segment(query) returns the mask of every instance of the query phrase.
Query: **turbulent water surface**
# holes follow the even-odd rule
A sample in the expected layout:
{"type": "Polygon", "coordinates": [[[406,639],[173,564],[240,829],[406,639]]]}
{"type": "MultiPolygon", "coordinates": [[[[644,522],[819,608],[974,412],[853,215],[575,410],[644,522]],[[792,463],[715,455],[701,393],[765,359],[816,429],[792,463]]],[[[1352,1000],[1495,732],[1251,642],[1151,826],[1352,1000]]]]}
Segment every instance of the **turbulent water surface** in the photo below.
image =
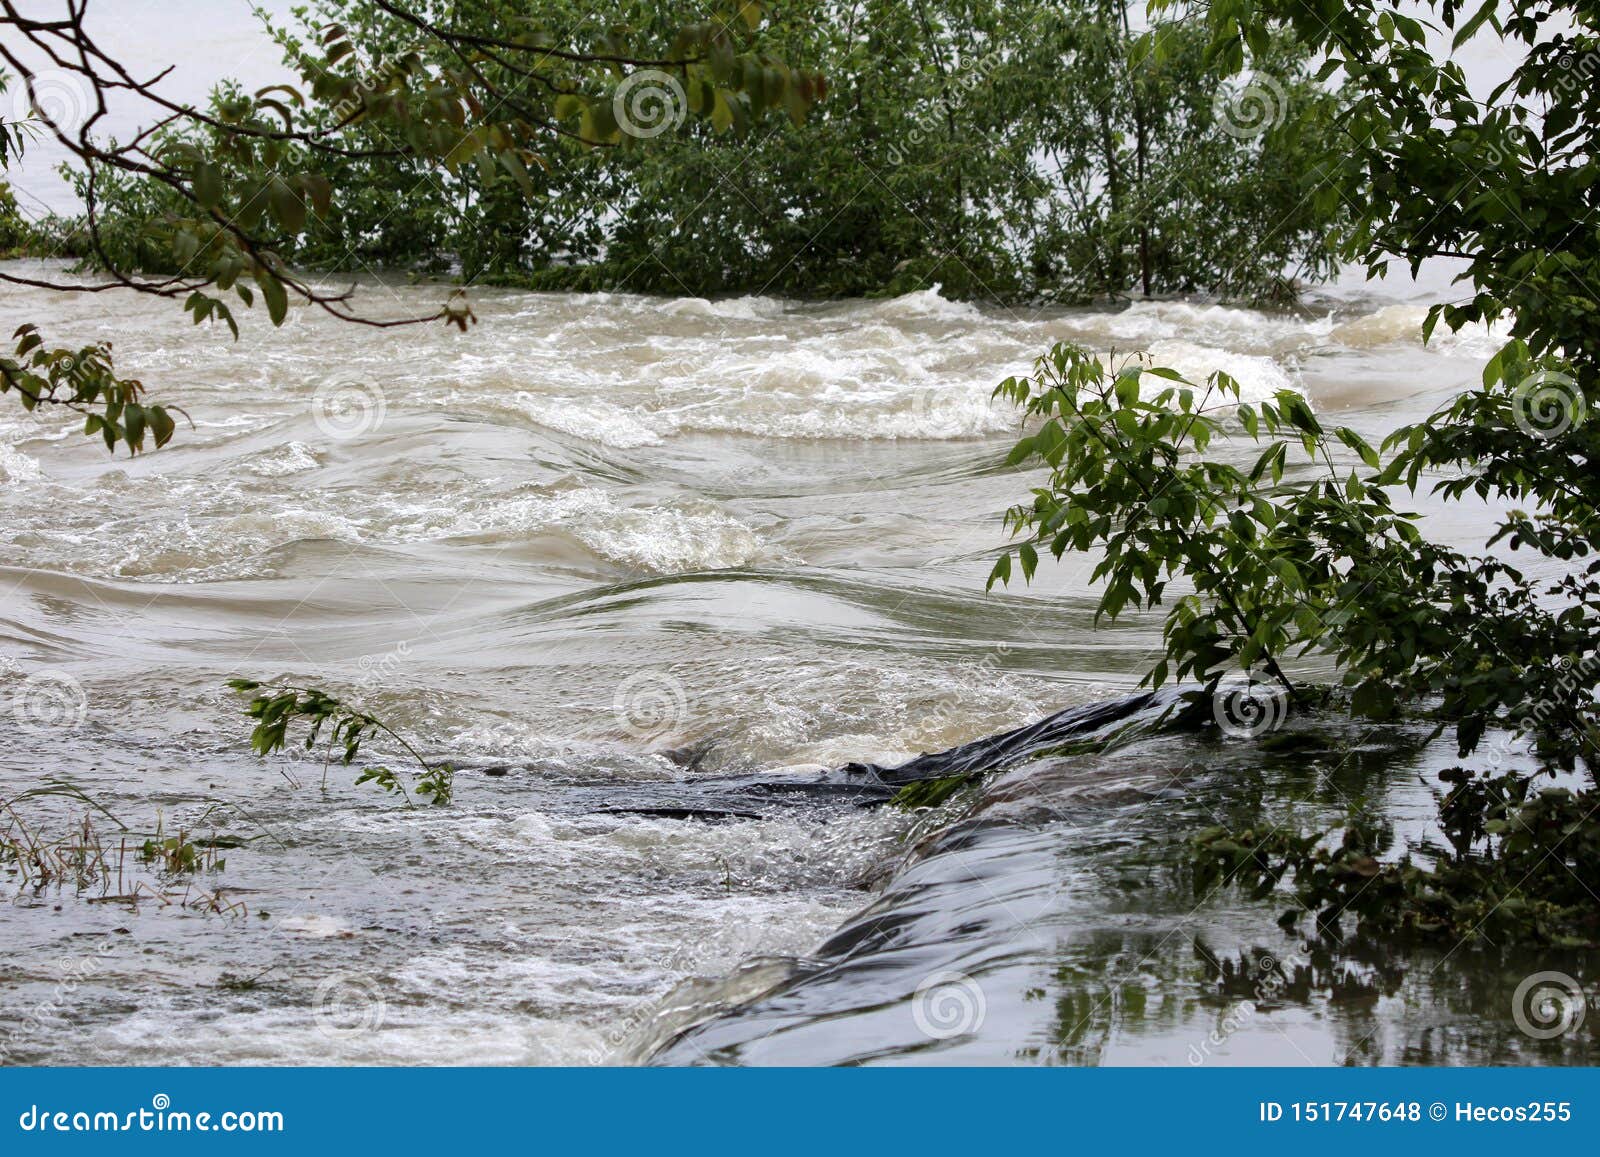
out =
{"type": "MultiPolygon", "coordinates": [[[[989,393],[1057,339],[1134,352],[1197,375],[1224,368],[1257,396],[1288,385],[1340,420],[1379,435],[1474,378],[1493,343],[1479,332],[1420,346],[1421,301],[1339,294],[1282,315],[1168,301],[1101,311],[1013,311],[949,302],[932,289],[893,300],[831,303],[477,292],[478,328],[371,331],[297,309],[279,333],[254,316],[238,343],[158,301],[6,290],[0,324],[47,320],[52,342],[114,342],[119,367],[189,414],[171,447],[133,459],[108,456],[67,418],[0,409],[0,795],[69,780],[105,810],[57,794],[13,799],[0,825],[101,850],[65,885],[11,891],[0,911],[0,1045],[13,1062],[469,1062],[945,1060],[1181,1063],[1559,1059],[1589,1047],[1590,1035],[1537,1045],[1512,1023],[1511,988],[1530,969],[1472,955],[1400,963],[1331,957],[1277,931],[1274,908],[1219,896],[1197,904],[1171,849],[1184,833],[1280,791],[1331,817],[1355,799],[1421,829],[1433,797],[1419,780],[1435,755],[1403,736],[1348,735],[1315,756],[1276,761],[1236,743],[1167,737],[1090,765],[1057,762],[919,816],[803,797],[728,817],[635,806],[727,772],[778,781],[856,760],[891,764],[1129,689],[1160,634],[1155,620],[1091,630],[1087,561],[1045,567],[1033,587],[983,594],[1003,511],[1034,479],[1000,466],[1019,416],[989,393]],[[314,757],[255,759],[230,675],[318,685],[346,693],[461,770],[452,807],[410,808],[314,757]],[[157,830],[220,841],[221,870],[163,874],[136,851],[157,830]]],[[[361,301],[376,312],[426,311],[442,290],[366,284],[361,301]]],[[[1482,512],[1431,513],[1435,533],[1471,542],[1482,512]]]]}

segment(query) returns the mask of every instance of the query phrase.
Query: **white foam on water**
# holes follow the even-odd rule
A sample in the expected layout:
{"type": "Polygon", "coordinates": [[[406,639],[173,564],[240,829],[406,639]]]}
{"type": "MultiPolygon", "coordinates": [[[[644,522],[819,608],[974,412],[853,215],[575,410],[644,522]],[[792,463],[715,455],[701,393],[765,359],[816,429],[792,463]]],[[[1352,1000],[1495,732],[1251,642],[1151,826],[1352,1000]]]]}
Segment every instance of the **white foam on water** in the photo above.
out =
{"type": "MultiPolygon", "coordinates": [[[[1340,347],[1364,350],[1393,345],[1418,346],[1423,344],[1422,330],[1428,313],[1428,306],[1398,303],[1382,307],[1364,315],[1341,322],[1334,326],[1328,336],[1329,342],[1340,347]]],[[[1506,340],[1496,327],[1472,321],[1454,332],[1441,321],[1426,344],[1427,350],[1450,357],[1485,361],[1499,350],[1506,340]]]]}
{"type": "Polygon", "coordinates": [[[660,444],[663,436],[650,426],[648,417],[640,410],[625,407],[600,399],[543,398],[523,390],[516,395],[516,403],[526,415],[540,425],[618,449],[627,449],[660,444]]]}
{"type": "Polygon", "coordinates": [[[760,321],[780,316],[788,306],[783,300],[769,297],[748,295],[714,301],[697,297],[669,299],[659,306],[661,312],[673,316],[685,316],[744,321],[760,321]]]}
{"type": "MultiPolygon", "coordinates": [[[[309,1008],[284,1007],[197,1017],[188,1011],[160,1009],[132,1014],[99,1029],[86,1043],[103,1059],[118,1058],[129,1064],[154,1055],[182,1056],[190,1062],[217,1065],[279,1064],[298,1065],[542,1065],[597,1063],[604,1059],[606,1043],[600,1031],[559,1019],[507,1015],[499,1009],[478,1013],[421,1008],[386,999],[380,1016],[374,1004],[372,1028],[351,1032],[332,1027],[309,1008]]],[[[369,986],[377,982],[358,976],[369,986]]]]}
{"type": "MultiPolygon", "coordinates": [[[[667,574],[745,566],[761,556],[766,546],[755,530],[709,501],[695,497],[631,502],[608,488],[590,487],[556,490],[528,487],[507,491],[467,480],[445,488],[396,494],[378,486],[355,493],[342,489],[303,489],[262,501],[258,484],[236,479],[108,475],[96,484],[97,504],[79,487],[49,481],[32,460],[0,442],[0,471],[20,470],[20,479],[44,484],[27,490],[40,515],[0,525],[0,542],[24,547],[24,562],[51,558],[57,566],[105,576],[192,582],[264,574],[264,557],[277,548],[316,540],[350,544],[400,544],[461,539],[510,544],[550,532],[564,536],[578,553],[644,573],[667,574]]],[[[317,465],[314,451],[290,447],[246,457],[245,473],[271,481],[301,474],[317,465]]]]}
{"type": "Polygon", "coordinates": [[[678,416],[678,428],[685,431],[737,433],[788,439],[925,440],[963,439],[1016,428],[1016,411],[1008,404],[992,404],[988,390],[957,385],[940,387],[925,386],[870,398],[842,396],[788,409],[774,405],[769,413],[732,412],[719,410],[694,411],[678,416]]]}
{"type": "Polygon", "coordinates": [[[243,464],[243,468],[261,477],[281,477],[317,469],[321,463],[317,451],[302,441],[291,441],[248,459],[243,464]]]}
{"type": "Polygon", "coordinates": [[[1360,316],[1342,321],[1335,325],[1329,335],[1329,341],[1334,345],[1351,349],[1371,349],[1392,344],[1415,344],[1421,342],[1421,329],[1427,312],[1425,307],[1397,303],[1386,306],[1360,316]]]}
{"type": "Polygon", "coordinates": [[[737,567],[751,563],[761,551],[761,541],[748,526],[713,510],[690,510],[659,508],[644,511],[615,509],[602,513],[591,522],[574,528],[574,534],[594,551],[614,560],[657,574],[737,567]]]}
{"type": "Polygon", "coordinates": [[[1496,327],[1474,322],[1466,325],[1457,331],[1451,331],[1442,325],[1436,329],[1426,346],[1430,349],[1447,356],[1476,361],[1486,361],[1503,347],[1507,339],[1496,327]]]}
{"type": "Polygon", "coordinates": [[[1098,334],[1096,345],[1120,344],[1121,349],[1144,348],[1155,342],[1178,340],[1224,346],[1236,352],[1268,353],[1326,335],[1332,324],[1327,317],[1308,318],[1293,314],[1268,313],[1239,307],[1172,301],[1140,301],[1119,312],[1089,316],[1078,323],[1091,326],[1098,334]]]}
{"type": "MultiPolygon", "coordinates": [[[[1221,372],[1233,378],[1240,387],[1239,401],[1252,403],[1266,401],[1282,390],[1303,392],[1294,377],[1273,358],[1261,355],[1242,354],[1212,346],[1181,340],[1170,340],[1153,343],[1147,351],[1153,366],[1173,369],[1198,386],[1204,387],[1211,374],[1221,372]]],[[[1169,383],[1153,376],[1142,383],[1145,392],[1158,392],[1169,383]]]]}
{"type": "Polygon", "coordinates": [[[40,462],[5,442],[0,442],[0,480],[10,484],[23,484],[42,480],[45,476],[40,462]]]}
{"type": "Polygon", "coordinates": [[[808,885],[851,888],[882,862],[910,821],[903,812],[879,811],[852,815],[847,823],[834,819],[775,818],[728,824],[707,824],[644,816],[603,814],[560,816],[535,811],[510,818],[466,821],[457,832],[461,839],[511,860],[550,867],[586,865],[589,870],[632,876],[645,873],[677,879],[689,886],[728,877],[745,887],[808,885]]]}
{"type": "MultiPolygon", "coordinates": [[[[742,566],[756,557],[763,545],[753,529],[705,502],[637,507],[621,505],[610,492],[593,487],[549,495],[540,494],[483,499],[423,537],[481,536],[493,541],[505,541],[546,529],[564,529],[598,556],[652,573],[661,574],[742,566]]],[[[417,534],[398,534],[402,540],[417,534]]]]}
{"type": "Polygon", "coordinates": [[[971,303],[952,301],[941,294],[942,285],[935,284],[927,289],[916,291],[870,305],[866,309],[871,315],[882,319],[915,320],[929,319],[955,321],[966,321],[982,317],[980,310],[971,303]]]}

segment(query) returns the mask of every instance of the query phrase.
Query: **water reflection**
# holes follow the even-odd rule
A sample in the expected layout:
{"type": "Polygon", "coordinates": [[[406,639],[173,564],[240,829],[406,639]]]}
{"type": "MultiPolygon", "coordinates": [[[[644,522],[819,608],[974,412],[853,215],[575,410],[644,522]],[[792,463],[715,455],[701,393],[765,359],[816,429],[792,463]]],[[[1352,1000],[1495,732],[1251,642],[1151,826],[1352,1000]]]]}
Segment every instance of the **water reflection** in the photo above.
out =
{"type": "Polygon", "coordinates": [[[1432,803],[1432,774],[1455,761],[1452,744],[1427,742],[1424,728],[1361,729],[1335,720],[1299,721],[1268,749],[1188,733],[1138,739],[1106,755],[1045,756],[1007,771],[982,792],[966,819],[929,840],[877,901],[761,997],[680,1033],[654,1057],[660,1063],[767,1064],[825,1063],[1287,1065],[1592,1063],[1600,1056],[1593,1020],[1570,1017],[1566,1032],[1536,1040],[1517,1018],[1518,987],[1533,973],[1551,969],[1595,983],[1594,954],[1507,951],[1485,942],[1454,948],[1386,948],[1300,920],[1288,931],[1275,921],[1289,901],[1218,892],[1197,897],[1186,861],[1186,835],[1214,823],[1298,823],[1317,828],[1419,814],[1432,803]],[[930,1031],[931,1013],[941,1007],[960,1032],[930,1031]]]}

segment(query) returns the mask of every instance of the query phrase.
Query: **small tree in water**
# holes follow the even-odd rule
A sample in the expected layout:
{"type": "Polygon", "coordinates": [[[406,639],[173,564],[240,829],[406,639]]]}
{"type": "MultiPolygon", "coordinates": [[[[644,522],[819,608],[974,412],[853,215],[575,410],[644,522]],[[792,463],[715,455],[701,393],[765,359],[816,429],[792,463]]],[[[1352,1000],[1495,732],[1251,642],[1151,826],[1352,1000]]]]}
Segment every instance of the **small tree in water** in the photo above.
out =
{"type": "Polygon", "coordinates": [[[1257,891],[1292,877],[1302,905],[1331,922],[1348,911],[1371,931],[1460,936],[1488,934],[1570,943],[1600,943],[1600,912],[1583,885],[1600,870],[1600,793],[1536,784],[1538,777],[1600,767],[1600,504],[1600,421],[1600,302],[1590,284],[1600,259],[1592,205],[1600,140],[1596,14],[1583,3],[1484,4],[1469,15],[1457,0],[1428,5],[1459,46],[1487,27],[1527,52],[1511,77],[1486,103],[1473,100],[1458,64],[1434,59],[1426,28],[1399,2],[1211,4],[1212,58],[1239,68],[1280,24],[1329,54],[1328,73],[1343,71],[1355,98],[1338,123],[1348,145],[1322,193],[1360,207],[1344,251],[1381,277],[1392,260],[1465,257],[1475,292],[1463,303],[1433,308],[1423,330],[1502,320],[1511,338],[1485,368],[1480,385],[1374,448],[1349,429],[1325,429],[1298,394],[1282,393],[1264,406],[1241,405],[1234,384],[1219,374],[1202,387],[1136,364],[1106,366],[1081,350],[1057,346],[1029,375],[998,387],[1042,424],[1013,451],[1013,463],[1043,462],[1051,479],[1007,519],[1028,541],[997,561],[990,583],[1033,573],[1040,551],[1101,551],[1102,615],[1163,604],[1167,583],[1182,574],[1196,591],[1173,602],[1164,627],[1165,653],[1145,676],[1151,684],[1192,676],[1213,694],[1230,670],[1264,671],[1292,697],[1302,693],[1283,672],[1288,659],[1312,650],[1337,659],[1353,713],[1384,720],[1409,703],[1430,702],[1455,730],[1461,757],[1472,756],[1491,727],[1529,739],[1540,766],[1534,777],[1447,770],[1441,822],[1458,855],[1433,869],[1378,862],[1370,835],[1355,827],[1339,842],[1272,831],[1200,834],[1200,887],[1230,880],[1257,891]],[[1534,555],[1548,580],[1496,555],[1469,556],[1428,540],[1393,497],[1425,483],[1449,500],[1470,494],[1511,504],[1484,544],[1534,555]],[[1206,455],[1220,436],[1244,437],[1262,445],[1253,467],[1237,469],[1206,455]]]}

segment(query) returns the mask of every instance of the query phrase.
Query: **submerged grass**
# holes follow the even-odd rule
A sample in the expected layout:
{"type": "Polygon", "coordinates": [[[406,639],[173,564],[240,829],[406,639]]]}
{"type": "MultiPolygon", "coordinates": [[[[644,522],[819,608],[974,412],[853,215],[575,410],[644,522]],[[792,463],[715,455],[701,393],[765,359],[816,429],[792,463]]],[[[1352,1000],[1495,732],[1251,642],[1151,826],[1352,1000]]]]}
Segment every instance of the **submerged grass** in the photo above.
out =
{"type": "Polygon", "coordinates": [[[56,782],[0,801],[0,873],[24,892],[68,891],[90,903],[136,903],[147,901],[221,914],[242,915],[248,912],[244,904],[226,897],[224,888],[203,889],[191,882],[194,875],[221,873],[227,864],[221,852],[248,844],[252,838],[217,834],[196,837],[184,828],[169,834],[159,817],[154,832],[142,838],[107,809],[74,785],[56,782]],[[65,798],[85,805],[83,812],[62,828],[49,831],[46,823],[26,815],[18,805],[45,797],[65,798]],[[108,820],[115,830],[105,832],[101,826],[108,820]]]}

